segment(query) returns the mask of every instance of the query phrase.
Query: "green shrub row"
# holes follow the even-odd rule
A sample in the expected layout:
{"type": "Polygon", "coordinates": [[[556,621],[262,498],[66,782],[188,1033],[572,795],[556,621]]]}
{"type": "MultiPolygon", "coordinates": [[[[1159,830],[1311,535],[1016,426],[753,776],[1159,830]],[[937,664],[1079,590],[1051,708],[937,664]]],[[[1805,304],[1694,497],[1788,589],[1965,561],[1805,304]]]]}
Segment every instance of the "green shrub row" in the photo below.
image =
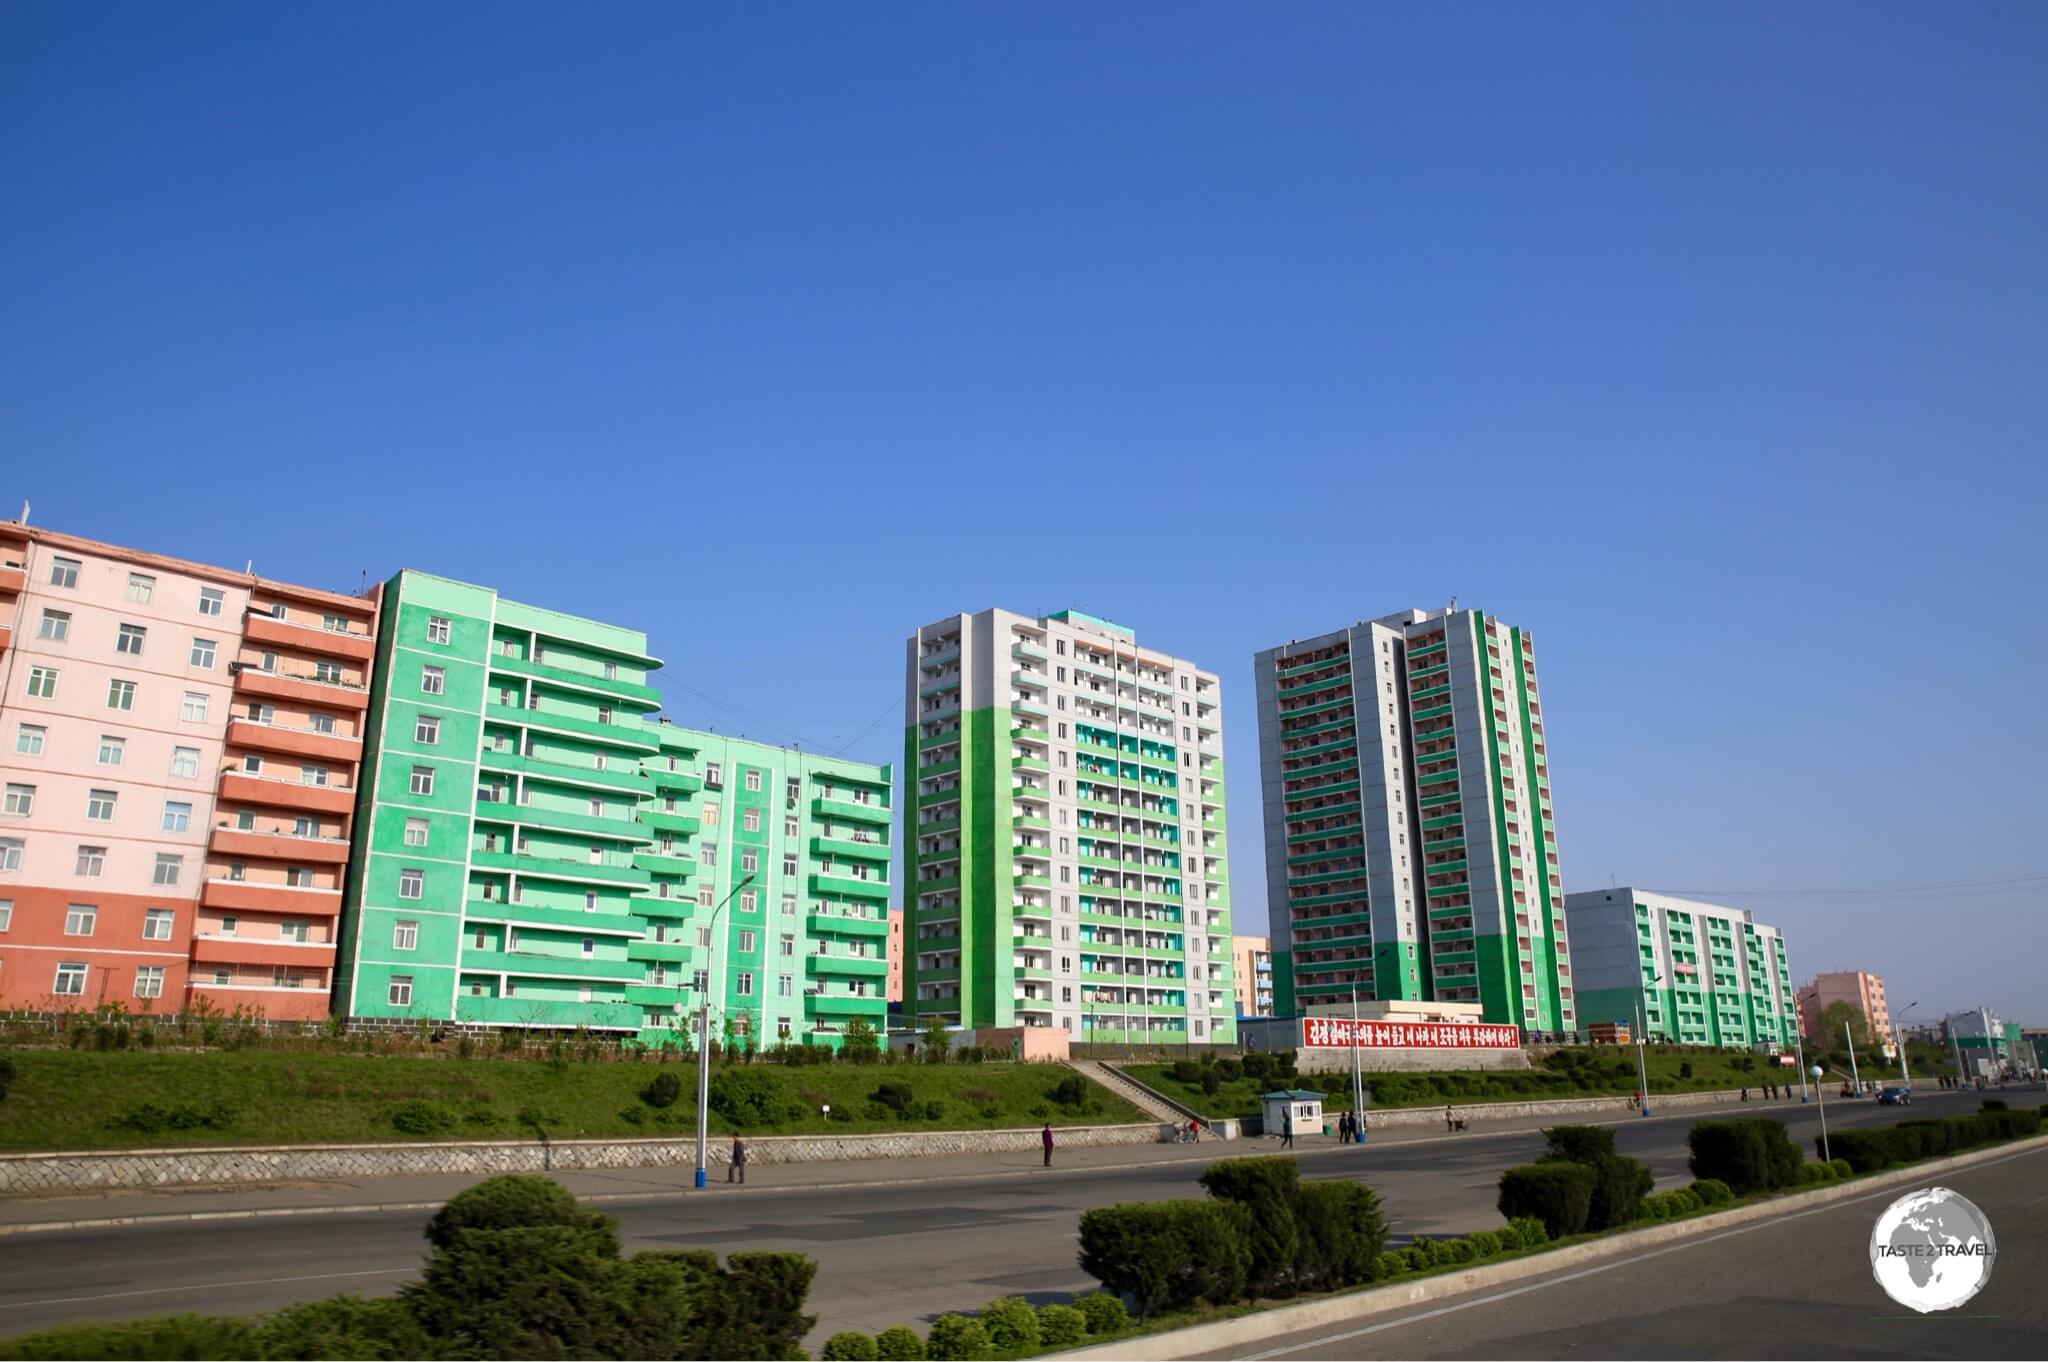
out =
{"type": "Polygon", "coordinates": [[[1045,1351],[1074,1347],[1092,1338],[1104,1340],[1120,1335],[1129,1326],[1129,1315],[1118,1297],[1097,1293],[1080,1297],[1071,1305],[1051,1304],[1035,1308],[1019,1297],[991,1300],[977,1315],[945,1314],[934,1321],[926,1339],[906,1326],[894,1326],[872,1336],[856,1331],[839,1332],[826,1339],[820,1356],[830,1362],[971,1362],[998,1357],[1029,1357],[1045,1351]]]}
{"type": "MultiPolygon", "coordinates": [[[[1857,1173],[1963,1151],[1980,1146],[2040,1134],[2044,1115],[2041,1108],[2013,1110],[1988,1107],[1976,1114],[1904,1122],[1888,1128],[1836,1131],[1827,1141],[1828,1150],[1857,1173]]],[[[1821,1148],[1821,1139],[1816,1136],[1816,1148],[1821,1148]]]]}
{"type": "Polygon", "coordinates": [[[451,1198],[425,1228],[429,1251],[420,1279],[383,1301],[344,1296],[297,1305],[263,1319],[186,1316],[59,1328],[0,1342],[0,1359],[260,1358],[265,1359],[413,1359],[524,1357],[777,1359],[795,1356],[817,1318],[802,1311],[816,1265],[798,1253],[732,1253],[723,1266],[711,1251],[649,1251],[623,1257],[615,1219],[581,1207],[561,1185],[545,1177],[500,1176],[451,1198]]]}
{"type": "Polygon", "coordinates": [[[1420,1235],[1402,1250],[1379,1253],[1374,1261],[1370,1280],[1377,1282],[1396,1278],[1406,1273],[1426,1271],[1441,1266],[1479,1262],[1507,1254],[1540,1247],[1548,1241],[1547,1230],[1540,1219],[1527,1217],[1511,1221],[1494,1230],[1474,1232],[1461,1238],[1439,1240],[1420,1235]]]}
{"type": "Polygon", "coordinates": [[[1737,1197],[1774,1191],[1798,1184],[1802,1176],[1803,1154],[1787,1133],[1783,1123],[1767,1117],[1695,1121],[1688,1133],[1689,1167],[1696,1178],[1723,1182],[1737,1197]]]}

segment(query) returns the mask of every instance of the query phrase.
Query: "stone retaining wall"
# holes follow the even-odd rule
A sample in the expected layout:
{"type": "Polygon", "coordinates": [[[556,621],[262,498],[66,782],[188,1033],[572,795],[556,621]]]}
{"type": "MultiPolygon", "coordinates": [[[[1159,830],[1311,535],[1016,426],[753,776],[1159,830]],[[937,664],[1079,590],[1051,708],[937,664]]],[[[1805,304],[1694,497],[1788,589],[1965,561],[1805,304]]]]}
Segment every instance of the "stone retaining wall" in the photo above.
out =
{"type": "MultiPolygon", "coordinates": [[[[695,1135],[679,1138],[554,1141],[509,1141],[333,1146],[244,1147],[0,1155],[0,1196],[28,1196],[183,1186],[341,1180],[438,1173],[527,1173],[560,1170],[695,1166],[695,1135]]],[[[924,1157],[952,1154],[1033,1151],[1041,1147],[1039,1128],[1004,1130],[763,1137],[748,1139],[750,1161],[767,1164],[924,1157]]],[[[1054,1128],[1058,1143],[1066,1147],[1151,1144],[1170,1137],[1171,1126],[1143,1124],[1054,1128]]],[[[722,1165],[729,1155],[730,1137],[716,1137],[708,1146],[707,1161],[722,1165]]]]}

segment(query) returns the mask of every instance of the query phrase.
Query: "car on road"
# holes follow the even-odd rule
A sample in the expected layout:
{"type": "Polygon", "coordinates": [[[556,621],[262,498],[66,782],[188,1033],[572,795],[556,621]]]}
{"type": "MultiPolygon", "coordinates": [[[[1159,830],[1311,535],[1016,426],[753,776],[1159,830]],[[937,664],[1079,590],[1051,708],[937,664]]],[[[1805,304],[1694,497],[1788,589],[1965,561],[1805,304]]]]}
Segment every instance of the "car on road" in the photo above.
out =
{"type": "Polygon", "coordinates": [[[1899,1086],[1889,1086],[1881,1089],[1878,1094],[1878,1100],[1881,1105],[1911,1105],[1912,1095],[1910,1088],[1899,1086]]]}

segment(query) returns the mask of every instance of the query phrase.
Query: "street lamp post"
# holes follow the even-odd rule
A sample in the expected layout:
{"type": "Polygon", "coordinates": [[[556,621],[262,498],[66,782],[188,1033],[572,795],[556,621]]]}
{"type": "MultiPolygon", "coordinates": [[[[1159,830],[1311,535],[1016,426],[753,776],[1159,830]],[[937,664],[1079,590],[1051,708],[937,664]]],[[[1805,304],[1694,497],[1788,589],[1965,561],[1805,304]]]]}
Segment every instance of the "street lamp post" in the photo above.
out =
{"type": "MultiPolygon", "coordinates": [[[[1636,1041],[1638,1053],[1641,1100],[1639,1106],[1639,1117],[1647,1117],[1651,1114],[1647,1081],[1646,1054],[1647,1024],[1643,990],[1638,991],[1638,1027],[1636,1041]]],[[[1647,979],[1644,989],[1659,983],[1662,977],[1653,973],[1647,979]]]]}
{"type": "Polygon", "coordinates": [[[720,917],[735,895],[753,881],[755,874],[749,873],[733,887],[715,909],[710,924],[710,937],[707,947],[705,985],[699,1008],[700,1046],[698,1065],[695,1188],[701,1190],[707,1186],[708,1101],[710,995],[715,974],[716,934],[720,917]]]}
{"type": "Polygon", "coordinates": [[[1351,988],[1353,1009],[1352,1016],[1351,1042],[1354,1095],[1353,1112],[1356,1124],[1356,1141],[1362,1145],[1366,1139],[1366,1113],[1359,1041],[1360,1024],[1358,1006],[1357,988],[1355,982],[1351,988]]]}
{"type": "Polygon", "coordinates": [[[1814,1084],[1814,1091],[1819,1104],[1819,1110],[1822,1139],[1823,1162],[1831,1161],[1831,1153],[1829,1148],[1825,1114],[1825,1102],[1821,1082],[1823,1068],[1817,1064],[1810,1069],[1814,1084]]]}
{"type": "MultiPolygon", "coordinates": [[[[1800,1101],[1804,1104],[1808,1101],[1807,1086],[1807,1073],[1803,1055],[1803,1035],[1795,1025],[1795,1050],[1798,1060],[1801,1083],[1800,1101]]],[[[1817,1081],[1820,1071],[1817,1065],[1813,1071],[1817,1081]]]]}
{"type": "Polygon", "coordinates": [[[1967,1076],[1960,1048],[1957,1029],[1954,1023],[1954,1014],[1950,1014],[1944,1021],[1944,1026],[1948,1033],[1954,1049],[1957,1068],[1957,1083],[1959,1088],[1965,1085],[1965,1080],[1967,1076]]]}
{"type": "Polygon", "coordinates": [[[1902,1023],[1905,1015],[1918,1005],[1916,1001],[1908,1005],[1903,1009],[1893,1015],[1895,1047],[1898,1051],[1902,1084],[1910,1091],[1911,1083],[1907,1060],[1907,1056],[1903,1041],[1902,1023]]]}

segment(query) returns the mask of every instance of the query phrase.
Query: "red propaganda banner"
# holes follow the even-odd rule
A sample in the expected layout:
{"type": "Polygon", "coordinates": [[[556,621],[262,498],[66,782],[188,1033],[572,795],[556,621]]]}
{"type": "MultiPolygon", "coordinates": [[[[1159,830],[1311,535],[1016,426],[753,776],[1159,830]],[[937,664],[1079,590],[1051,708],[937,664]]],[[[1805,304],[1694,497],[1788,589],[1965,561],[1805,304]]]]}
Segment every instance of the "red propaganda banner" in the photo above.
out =
{"type": "Polygon", "coordinates": [[[1425,1023],[1361,1020],[1339,1017],[1307,1017],[1301,1019],[1301,1045],[1316,1048],[1396,1048],[1491,1049],[1515,1049],[1521,1044],[1519,1027],[1509,1024],[1425,1023]]]}

